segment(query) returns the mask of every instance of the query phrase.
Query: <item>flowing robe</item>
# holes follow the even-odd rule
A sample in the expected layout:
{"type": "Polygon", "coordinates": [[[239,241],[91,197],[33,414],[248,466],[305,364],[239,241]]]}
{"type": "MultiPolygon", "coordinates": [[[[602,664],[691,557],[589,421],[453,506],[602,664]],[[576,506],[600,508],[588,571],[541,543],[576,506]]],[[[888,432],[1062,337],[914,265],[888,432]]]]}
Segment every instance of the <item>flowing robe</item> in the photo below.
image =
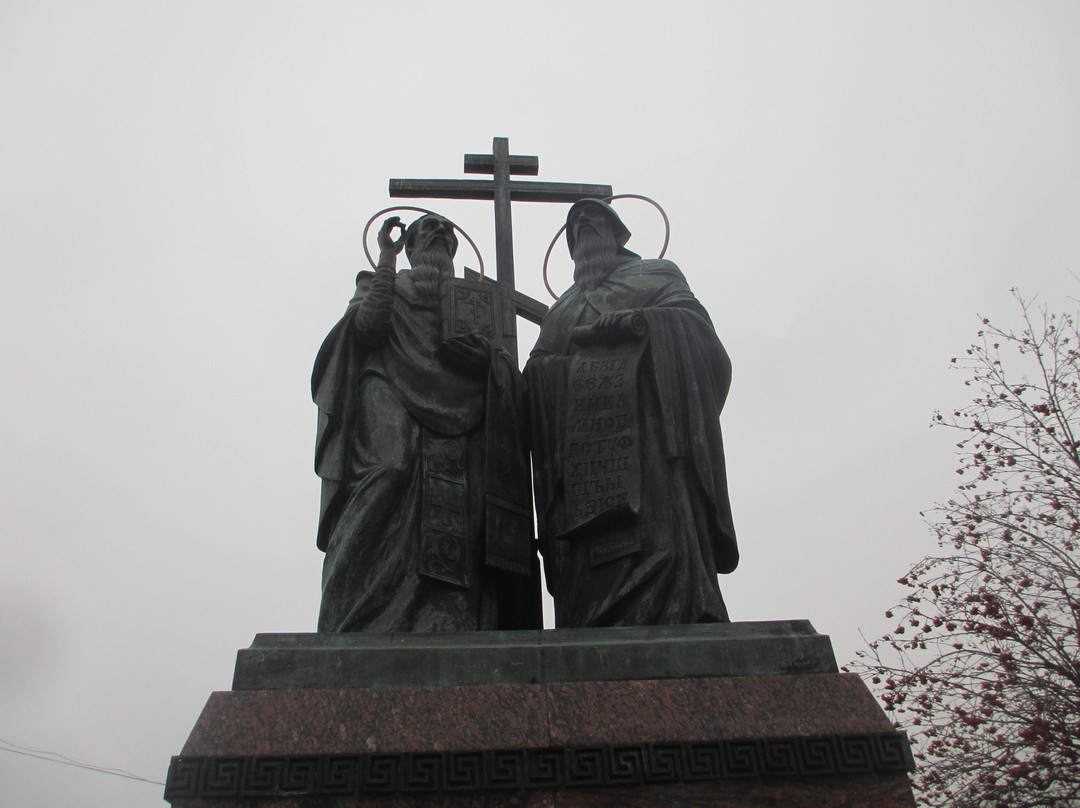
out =
{"type": "Polygon", "coordinates": [[[541,324],[540,336],[525,369],[532,425],[534,479],[538,526],[549,590],[554,597],[557,626],[651,625],[725,621],[729,618],[715,576],[734,569],[739,559],[729,504],[719,416],[730,384],[730,362],[706,312],[690,291],[677,265],[665,260],[632,260],[617,267],[595,291],[575,285],[554,304],[541,324]],[[568,479],[571,384],[571,374],[589,370],[589,363],[574,362],[583,347],[577,338],[604,313],[634,309],[644,324],[644,336],[630,336],[608,349],[610,367],[636,364],[636,380],[628,398],[635,454],[625,481],[634,512],[576,528],[568,479]]]}
{"type": "Polygon", "coordinates": [[[324,340],[312,374],[312,395],[320,410],[315,465],[323,487],[317,544],[325,553],[319,631],[428,631],[500,629],[500,583],[506,572],[528,575],[532,553],[526,458],[520,418],[524,403],[520,375],[505,352],[493,348],[487,374],[473,376],[444,362],[438,350],[441,340],[439,305],[419,293],[411,270],[379,269],[376,273],[362,272],[347,312],[324,340]],[[446,533],[432,533],[434,521],[445,522],[446,533]]]}

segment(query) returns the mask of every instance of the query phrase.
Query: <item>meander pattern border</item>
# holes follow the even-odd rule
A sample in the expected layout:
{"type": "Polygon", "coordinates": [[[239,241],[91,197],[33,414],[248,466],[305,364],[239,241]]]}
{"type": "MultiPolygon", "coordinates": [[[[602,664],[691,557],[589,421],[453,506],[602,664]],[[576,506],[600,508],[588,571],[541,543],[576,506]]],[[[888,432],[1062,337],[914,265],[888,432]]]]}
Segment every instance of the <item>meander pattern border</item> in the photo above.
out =
{"type": "Polygon", "coordinates": [[[347,796],[357,794],[490,791],[553,788],[671,784],[747,778],[902,772],[915,770],[907,734],[898,732],[802,737],[471,751],[243,756],[173,756],[165,787],[165,800],[225,797],[347,796]]]}

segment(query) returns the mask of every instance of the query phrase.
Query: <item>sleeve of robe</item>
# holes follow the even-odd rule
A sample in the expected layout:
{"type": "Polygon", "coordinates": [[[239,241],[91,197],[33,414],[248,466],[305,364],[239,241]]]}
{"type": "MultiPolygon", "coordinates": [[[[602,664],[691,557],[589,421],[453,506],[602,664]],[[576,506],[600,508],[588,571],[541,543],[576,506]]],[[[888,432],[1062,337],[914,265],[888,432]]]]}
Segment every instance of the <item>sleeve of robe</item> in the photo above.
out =
{"type": "Polygon", "coordinates": [[[319,549],[324,550],[336,520],[335,504],[339,490],[346,477],[348,454],[346,442],[352,430],[357,403],[355,399],[355,376],[363,357],[363,342],[375,338],[386,323],[394,288],[394,270],[383,267],[374,273],[365,271],[358,274],[356,291],[345,313],[324,339],[316,358],[311,379],[312,398],[319,409],[314,463],[316,473],[323,481],[317,542],[319,549]]]}
{"type": "Polygon", "coordinates": [[[525,392],[522,377],[512,357],[505,350],[493,349],[488,374],[486,394],[485,475],[486,479],[485,506],[485,564],[523,576],[530,576],[535,562],[535,551],[532,544],[532,500],[529,482],[529,467],[525,415],[525,392]]]}
{"type": "Polygon", "coordinates": [[[647,322],[652,360],[648,370],[653,374],[652,383],[658,394],[662,416],[664,449],[668,458],[684,458],[688,460],[710,504],[710,537],[714,543],[719,572],[727,573],[736,568],[739,557],[727,490],[726,467],[719,416],[725,402],[731,379],[731,363],[705,309],[691,293],[681,272],[671,262],[664,262],[663,273],[671,277],[659,289],[652,306],[641,310],[647,322]]]}
{"type": "Polygon", "coordinates": [[[527,394],[527,407],[533,462],[533,474],[538,532],[541,542],[540,549],[546,564],[553,555],[542,543],[561,532],[554,506],[557,489],[561,485],[563,462],[562,451],[570,360],[567,355],[546,355],[535,351],[524,368],[527,394]]]}

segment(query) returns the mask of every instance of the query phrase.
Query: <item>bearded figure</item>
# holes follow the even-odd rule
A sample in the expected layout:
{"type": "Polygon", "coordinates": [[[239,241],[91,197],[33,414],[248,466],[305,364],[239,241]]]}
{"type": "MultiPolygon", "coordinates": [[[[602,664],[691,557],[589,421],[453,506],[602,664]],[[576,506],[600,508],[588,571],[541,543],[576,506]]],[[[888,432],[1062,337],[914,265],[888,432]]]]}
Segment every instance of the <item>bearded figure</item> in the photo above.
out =
{"type": "Polygon", "coordinates": [[[728,496],[719,417],[730,385],[731,364],[706,311],[692,294],[680,269],[668,260],[643,260],[624,246],[631,235],[612,208],[601,200],[583,200],[570,208],[565,235],[575,266],[573,286],[550,308],[524,372],[529,392],[537,521],[548,587],[553,597],[557,627],[681,624],[728,621],[728,616],[716,575],[732,571],[739,561],[728,496]]]}
{"type": "Polygon", "coordinates": [[[376,631],[447,631],[537,627],[520,621],[531,611],[509,601],[527,580],[534,562],[521,377],[511,357],[478,332],[446,338],[441,304],[454,279],[453,257],[458,243],[451,222],[431,213],[405,229],[396,216],[385,220],[379,234],[380,258],[375,272],[361,272],[346,313],[327,336],[319,352],[312,375],[312,397],[320,409],[314,468],[323,481],[317,544],[325,553],[319,632],[376,631]],[[412,268],[396,272],[397,256],[404,247],[412,268]]]}

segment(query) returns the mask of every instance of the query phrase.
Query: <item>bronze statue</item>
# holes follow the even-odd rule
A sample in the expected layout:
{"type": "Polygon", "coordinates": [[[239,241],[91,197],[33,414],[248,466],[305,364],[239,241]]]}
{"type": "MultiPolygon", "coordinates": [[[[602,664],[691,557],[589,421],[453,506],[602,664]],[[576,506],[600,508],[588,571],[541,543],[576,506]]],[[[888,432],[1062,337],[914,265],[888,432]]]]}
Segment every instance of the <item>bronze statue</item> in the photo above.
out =
{"type": "Polygon", "coordinates": [[[730,385],[730,362],[705,309],[692,294],[680,269],[668,260],[643,260],[624,246],[631,235],[612,208],[601,200],[583,200],[571,206],[565,236],[575,264],[574,285],[559,298],[542,322],[539,338],[525,369],[531,410],[535,496],[541,548],[558,627],[674,624],[728,621],[728,616],[716,575],[732,571],[739,561],[729,502],[719,417],[730,385]]]}
{"type": "Polygon", "coordinates": [[[431,213],[405,228],[397,216],[386,219],[379,233],[380,256],[376,272],[362,271],[346,313],[327,336],[319,352],[312,375],[312,395],[320,410],[315,465],[323,484],[317,543],[325,553],[318,631],[449,631],[526,627],[508,623],[507,601],[529,575],[534,559],[521,375],[488,323],[457,318],[448,328],[449,313],[459,308],[481,317],[490,282],[454,279],[453,260],[458,243],[451,222],[431,213]],[[412,268],[396,272],[397,255],[404,247],[412,268]]]}

